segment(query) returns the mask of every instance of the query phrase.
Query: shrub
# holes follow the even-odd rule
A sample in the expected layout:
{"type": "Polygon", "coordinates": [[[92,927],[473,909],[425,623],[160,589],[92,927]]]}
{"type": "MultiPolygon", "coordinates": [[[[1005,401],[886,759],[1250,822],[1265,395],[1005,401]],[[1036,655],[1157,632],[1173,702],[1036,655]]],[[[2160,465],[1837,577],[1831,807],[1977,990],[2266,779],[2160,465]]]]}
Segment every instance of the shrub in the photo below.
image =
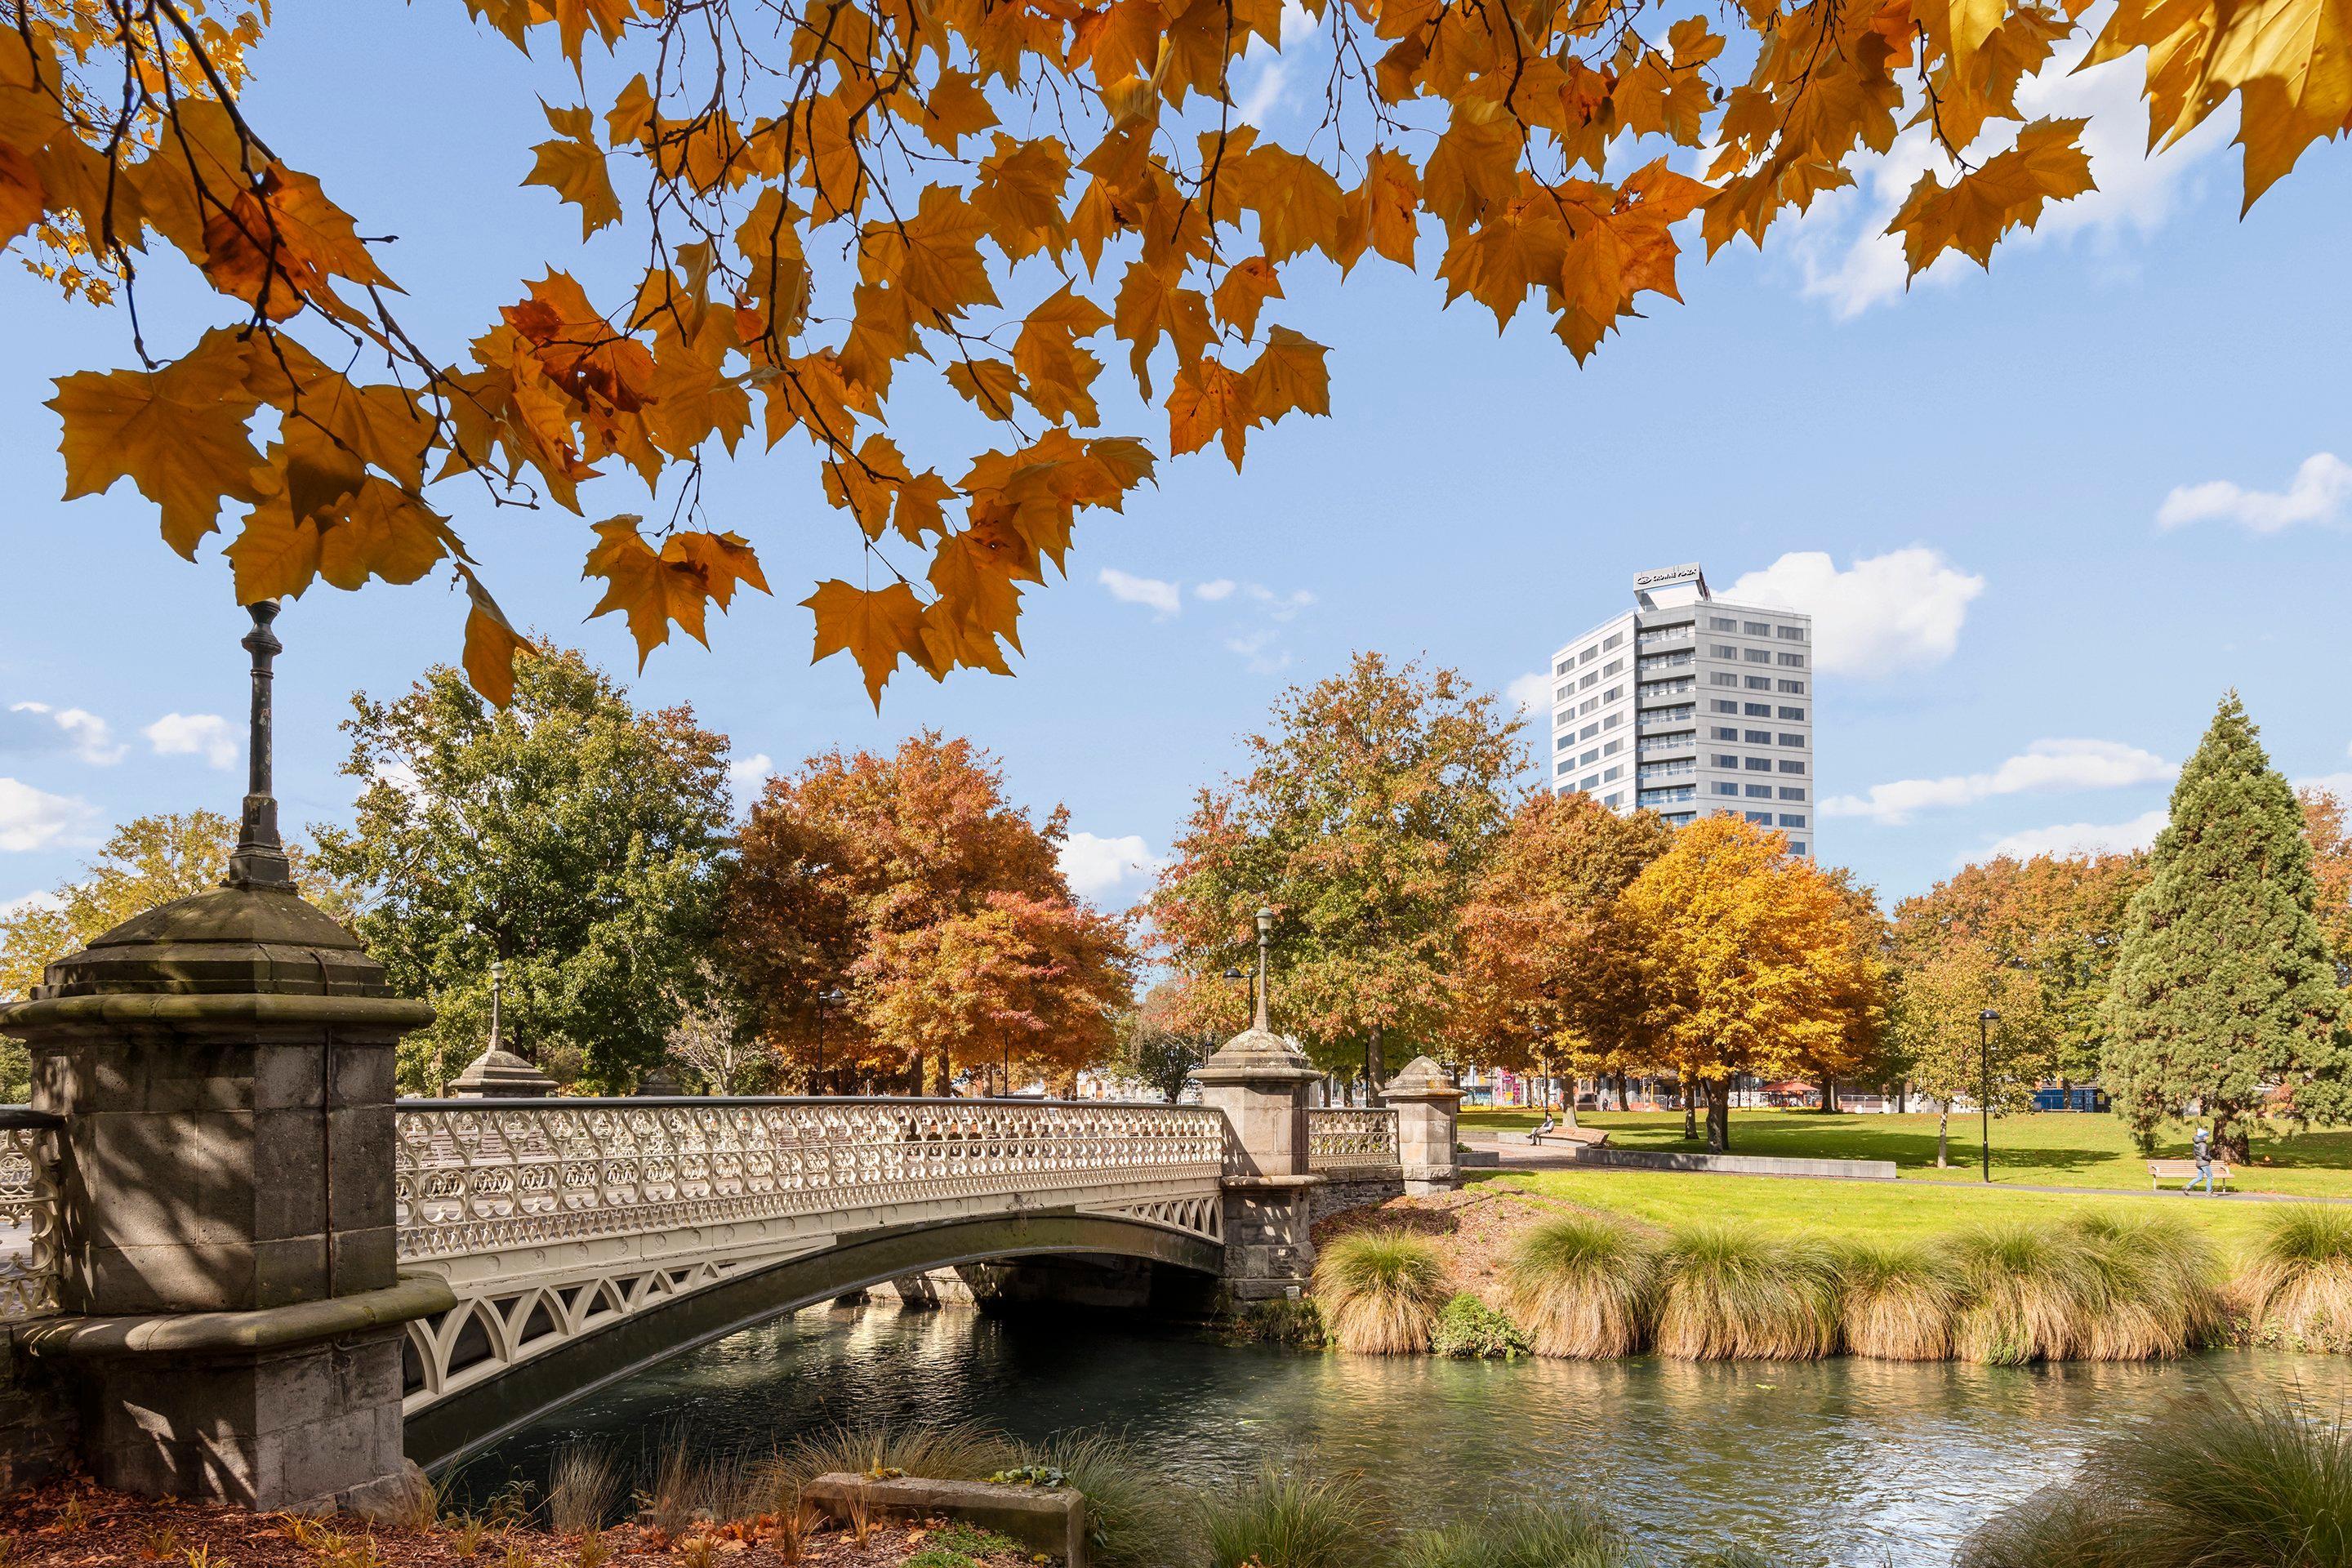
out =
{"type": "Polygon", "coordinates": [[[2073,1219],[2069,1226],[2084,1245],[2095,1288],[2087,1305],[2085,1332],[2074,1353],[2094,1361],[2131,1361],[2175,1358],[2210,1341],[2221,1319],[2214,1281],[2218,1265],[2211,1248],[2202,1237],[2160,1215],[2094,1212],[2073,1219]]]}
{"type": "Polygon", "coordinates": [[[1254,1477],[1204,1504],[1201,1535],[1207,1546],[1212,1568],[1360,1568],[1377,1558],[1379,1528],[1360,1488],[1353,1482],[1313,1476],[1285,1467],[1266,1463],[1254,1477]]]}
{"type": "Polygon", "coordinates": [[[1234,1337],[1244,1342],[1318,1347],[1326,1342],[1325,1326],[1316,1303],[1310,1296],[1295,1299],[1278,1299],[1249,1303],[1229,1321],[1229,1327],[1234,1337]]]}
{"type": "Polygon", "coordinates": [[[2041,1492],[1974,1532],[1957,1558],[1959,1568],[2325,1568],[2352,1561],[2352,1437],[2340,1418],[2321,1422],[2284,1402],[2249,1405],[2226,1393],[2192,1397],[2095,1446],[2070,1483],[2041,1492]]]}
{"type": "Polygon", "coordinates": [[[1682,1359],[1809,1360],[1834,1353],[1839,1333],[1839,1271],[1834,1253],[1816,1242],[1773,1240],[1749,1229],[1706,1222],[1677,1230],[1659,1257],[1660,1301],[1654,1337],[1659,1352],[1682,1359]]]}
{"type": "Polygon", "coordinates": [[[575,1443],[556,1453],[551,1466],[546,1500],[551,1528],[560,1536],[583,1537],[604,1529],[620,1493],[618,1477],[611,1458],[601,1449],[575,1443]]]}
{"type": "Polygon", "coordinates": [[[1954,1262],[1932,1247],[1910,1240],[1856,1244],[1846,1249],[1841,1261],[1843,1334],[1847,1347],[1854,1355],[1893,1361],[1941,1361],[1952,1356],[1956,1325],[1965,1300],[1966,1284],[1954,1262]]]}
{"type": "Polygon", "coordinates": [[[1545,1222],[1524,1233],[1514,1245],[1503,1268],[1507,1306],[1540,1355],[1581,1359],[1604,1359],[1633,1354],[1643,1346],[1654,1296],[1656,1248],[1648,1239],[1622,1225],[1570,1215],[1545,1222]]]}
{"type": "Polygon", "coordinates": [[[1528,1353],[1531,1349],[1528,1337],[1512,1320],[1467,1292],[1455,1295],[1442,1310],[1431,1335],[1431,1350],[1438,1355],[1465,1359],[1507,1359],[1528,1353]]]}
{"type": "Polygon", "coordinates": [[[2321,1205],[2284,1205],[2265,1215],[2263,1232],[2235,1287],[2258,1340],[2281,1342],[2292,1347],[2334,1351],[2352,1350],[2352,1209],[2321,1205]]]}
{"type": "Polygon", "coordinates": [[[1398,1230],[1364,1230],[1339,1237],[1321,1248],[1314,1270],[1313,1289],[1328,1331],[1339,1348],[1360,1353],[1385,1354],[1415,1353],[1428,1349],[1435,1317],[1448,1294],[1443,1270],[1433,1247],[1424,1240],[1398,1230]]]}
{"type": "Polygon", "coordinates": [[[2010,1222],[1976,1226],[1958,1233],[1950,1243],[1970,1294],[1956,1334],[1956,1348],[1965,1360],[2015,1366],[2036,1361],[2065,1359],[2088,1343],[2091,1320],[2102,1302],[2105,1277],[2080,1231],[2010,1222]]]}
{"type": "Polygon", "coordinates": [[[1187,1495],[1173,1486],[1164,1470],[1150,1466],[1119,1439],[1104,1433],[1064,1435],[1024,1453],[1027,1464],[1060,1472],[1065,1483],[1085,1494],[1090,1561],[1103,1568],[1179,1568],[1192,1560],[1182,1548],[1190,1523],[1187,1495]]]}
{"type": "Polygon", "coordinates": [[[1479,1520],[1413,1534],[1403,1542],[1394,1560],[1396,1568],[1634,1568],[1640,1562],[1622,1531],[1602,1513],[1582,1503],[1569,1501],[1524,1501],[1493,1511],[1479,1520]]]}

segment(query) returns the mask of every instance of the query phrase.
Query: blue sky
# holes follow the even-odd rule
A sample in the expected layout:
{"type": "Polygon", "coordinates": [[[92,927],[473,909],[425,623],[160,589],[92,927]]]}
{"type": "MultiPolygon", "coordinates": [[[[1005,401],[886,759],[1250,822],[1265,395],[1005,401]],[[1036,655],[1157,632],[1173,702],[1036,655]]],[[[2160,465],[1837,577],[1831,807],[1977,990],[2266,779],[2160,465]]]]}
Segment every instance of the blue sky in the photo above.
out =
{"type": "MultiPolygon", "coordinates": [[[[899,677],[876,717],[846,660],[810,667],[806,584],[855,571],[853,532],[797,451],[746,457],[711,486],[710,519],[757,543],[779,593],[711,619],[711,644],[660,649],[634,688],[645,702],[689,700],[753,772],[835,745],[887,745],[924,726],[967,733],[1003,755],[1014,793],[1040,810],[1068,803],[1076,879],[1106,904],[1132,898],[1202,785],[1223,773],[1275,695],[1368,647],[1452,664],[1499,690],[1521,688],[1561,641],[1624,605],[1634,571],[1697,559],[1720,592],[1747,574],[1817,617],[1823,666],[1817,703],[1822,854],[1899,897],[1989,849],[2143,841],[2221,691],[2237,687],[2290,777],[2352,776],[2341,604],[2352,550],[2352,454],[2340,371],[2352,358],[2342,258],[2352,252],[2351,151],[2322,144],[2242,222],[2227,122],[2149,162],[2125,64],[2035,89],[2038,109],[2090,113],[2096,195],[2058,208],[1985,273],[1954,259],[1904,290],[1898,253],[1874,237],[1926,158],[1912,137],[1769,245],[1683,266],[1684,305],[1660,300],[1580,370],[1529,312],[1505,333],[1433,279],[1369,262],[1347,281],[1302,263],[1267,315],[1332,346],[1333,415],[1253,434],[1246,478],[1209,452],[1169,463],[1123,515],[1087,514],[1065,582],[1031,595],[1017,679],[899,677]]],[[[0,903],[58,881],[113,822],[144,812],[236,805],[242,775],[224,722],[242,717],[241,626],[216,539],[192,566],[160,545],[152,509],[130,489],[65,504],[49,377],[132,362],[121,318],[64,303],[13,267],[1,278],[0,445],[14,563],[0,584],[0,903]]],[[[271,139],[392,246],[411,330],[450,357],[551,260],[607,284],[642,262],[635,240],[605,237],[579,262],[577,220],[544,190],[518,188],[544,128],[532,92],[567,101],[566,78],[473,33],[457,0],[283,5],[247,104],[271,139]]],[[[319,586],[283,616],[279,781],[289,825],[340,817],[352,795],[336,729],[352,690],[393,691],[456,650],[463,602],[435,581],[351,595],[319,586]]],[[[509,614],[626,670],[635,652],[616,616],[583,625],[585,529],[573,519],[483,515],[446,500],[509,614]]],[[[913,387],[893,399],[895,432],[968,452],[951,398],[913,387]]],[[[1259,60],[1244,76],[1277,130],[1310,111],[1296,69],[1259,60]]],[[[632,482],[602,480],[583,492],[589,517],[656,509],[632,482]]],[[[198,292],[157,272],[147,319],[192,323],[198,292]]],[[[1165,446],[1165,416],[1107,397],[1107,424],[1165,446]]]]}

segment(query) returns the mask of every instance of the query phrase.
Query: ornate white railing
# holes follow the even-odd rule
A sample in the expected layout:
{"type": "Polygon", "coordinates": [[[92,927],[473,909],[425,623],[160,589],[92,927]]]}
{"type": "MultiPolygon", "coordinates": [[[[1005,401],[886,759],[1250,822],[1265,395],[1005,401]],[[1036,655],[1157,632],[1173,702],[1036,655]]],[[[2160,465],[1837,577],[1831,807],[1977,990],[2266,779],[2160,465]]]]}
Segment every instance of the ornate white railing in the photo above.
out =
{"type": "Polygon", "coordinates": [[[959,1100],[561,1099],[539,1100],[404,1100],[396,1110],[399,1254],[405,1260],[463,1257],[544,1243],[669,1231],[711,1224],[843,1216],[844,1226],[891,1223],[886,1211],[972,1198],[1081,1204],[1137,1188],[1213,1190],[1223,1158],[1223,1118],[1208,1108],[1141,1104],[959,1100]]]}
{"type": "Polygon", "coordinates": [[[47,1149],[58,1119],[16,1107],[0,1107],[0,1323],[46,1316],[58,1310],[56,1258],[58,1196],[47,1149]]]}
{"type": "Polygon", "coordinates": [[[1396,1111],[1389,1108],[1310,1108],[1307,1113],[1309,1169],[1321,1172],[1398,1166],[1400,1161],[1396,1111]]]}

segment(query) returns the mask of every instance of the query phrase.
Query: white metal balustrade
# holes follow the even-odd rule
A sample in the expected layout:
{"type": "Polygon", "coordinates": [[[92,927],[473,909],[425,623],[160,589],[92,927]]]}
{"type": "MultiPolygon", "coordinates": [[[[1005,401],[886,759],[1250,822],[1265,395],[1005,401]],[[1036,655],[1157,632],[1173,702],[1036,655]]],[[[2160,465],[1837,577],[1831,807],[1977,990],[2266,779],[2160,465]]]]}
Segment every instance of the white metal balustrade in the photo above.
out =
{"type": "Polygon", "coordinates": [[[0,1324],[51,1315],[58,1310],[56,1251],[58,1198],[47,1152],[58,1119],[20,1108],[0,1106],[0,1324]]]}
{"type": "Polygon", "coordinates": [[[1309,1166],[1311,1171],[1328,1173],[1394,1167],[1400,1164],[1397,1116],[1393,1109],[1327,1107],[1310,1109],[1307,1113],[1309,1166]]]}

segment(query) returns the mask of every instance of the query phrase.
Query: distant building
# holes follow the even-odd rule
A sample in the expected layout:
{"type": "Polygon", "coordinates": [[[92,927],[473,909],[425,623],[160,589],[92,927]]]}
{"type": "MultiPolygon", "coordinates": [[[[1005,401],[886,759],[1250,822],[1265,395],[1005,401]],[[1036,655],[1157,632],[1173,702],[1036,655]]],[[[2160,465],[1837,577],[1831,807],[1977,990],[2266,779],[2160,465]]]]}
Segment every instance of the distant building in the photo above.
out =
{"type": "Polygon", "coordinates": [[[1786,610],[1731,604],[1713,598],[1697,563],[1639,574],[1633,580],[1633,607],[1565,644],[1553,658],[1548,783],[1556,792],[1582,792],[1621,814],[1647,807],[1681,826],[1705,812],[1734,812],[1787,833],[1793,853],[1811,854],[1817,783],[1813,776],[1813,681],[1811,616],[1786,610]]]}

